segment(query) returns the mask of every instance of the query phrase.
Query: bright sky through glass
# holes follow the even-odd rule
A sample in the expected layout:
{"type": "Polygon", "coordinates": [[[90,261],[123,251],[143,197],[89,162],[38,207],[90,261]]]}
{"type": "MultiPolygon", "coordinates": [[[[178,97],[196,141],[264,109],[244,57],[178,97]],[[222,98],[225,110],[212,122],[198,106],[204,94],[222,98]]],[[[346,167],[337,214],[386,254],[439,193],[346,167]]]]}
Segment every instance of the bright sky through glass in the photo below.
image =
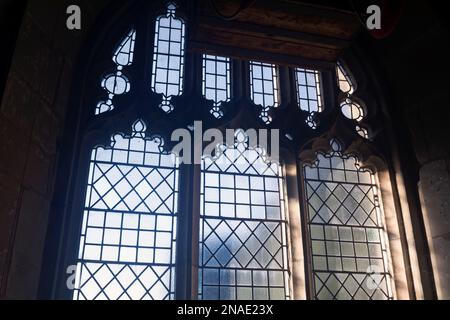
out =
{"type": "Polygon", "coordinates": [[[264,123],[268,124],[272,122],[269,112],[270,108],[275,108],[279,106],[278,70],[276,66],[272,64],[250,61],[250,79],[251,97],[254,103],[261,106],[260,118],[264,123]]]}
{"type": "Polygon", "coordinates": [[[171,103],[170,103],[172,96],[177,96],[182,94],[183,90],[184,66],[185,38],[185,24],[183,20],[175,16],[176,6],[169,2],[167,9],[167,15],[157,18],[156,27],[153,61],[153,68],[151,88],[156,93],[162,94],[163,98],[162,102],[160,106],[164,111],[168,113],[174,109],[171,103]]]}
{"type": "Polygon", "coordinates": [[[360,169],[356,158],[342,155],[338,143],[334,142],[333,152],[329,154],[318,154],[316,166],[304,166],[305,183],[307,199],[308,216],[307,220],[309,231],[313,276],[314,298],[321,300],[348,300],[352,299],[361,300],[373,299],[378,300],[391,299],[391,276],[388,269],[388,251],[385,240],[384,223],[381,208],[379,192],[375,174],[360,169]],[[377,280],[377,285],[371,286],[371,272],[376,272],[377,280]]]}
{"type": "Polygon", "coordinates": [[[177,214],[178,174],[176,158],[171,154],[162,154],[160,150],[162,142],[159,138],[145,138],[145,124],[138,120],[133,127],[132,136],[115,135],[111,146],[107,148],[100,147],[93,149],[87,188],[84,214],[80,237],[76,284],[73,298],[77,300],[156,299],[174,299],[175,253],[177,214]]]}
{"type": "Polygon", "coordinates": [[[214,102],[211,113],[214,117],[219,118],[223,117],[223,111],[221,107],[221,104],[230,100],[231,93],[230,64],[230,59],[225,57],[206,55],[203,55],[203,77],[202,81],[203,95],[205,98],[214,102]]]}
{"type": "Polygon", "coordinates": [[[267,164],[261,155],[262,150],[248,149],[244,134],[238,134],[234,148],[222,148],[223,154],[217,159],[205,158],[202,165],[201,219],[200,224],[199,298],[205,300],[218,299],[227,300],[290,299],[289,285],[287,230],[284,191],[284,180],[281,166],[275,163],[267,164]]]}

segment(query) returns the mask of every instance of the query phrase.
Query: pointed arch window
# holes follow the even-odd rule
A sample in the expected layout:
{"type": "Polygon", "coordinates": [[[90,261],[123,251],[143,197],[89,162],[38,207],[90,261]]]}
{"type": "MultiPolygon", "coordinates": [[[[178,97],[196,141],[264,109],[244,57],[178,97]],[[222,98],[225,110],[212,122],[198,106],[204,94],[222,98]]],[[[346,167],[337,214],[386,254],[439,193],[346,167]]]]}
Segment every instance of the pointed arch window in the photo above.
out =
{"type": "MultiPolygon", "coordinates": [[[[234,55],[231,48],[222,53],[209,46],[202,49],[200,41],[187,44],[186,30],[190,12],[183,1],[179,6],[169,1],[164,14],[154,13],[154,21],[142,16],[125,29],[125,36],[113,52],[113,67],[105,77],[101,69],[87,74],[87,79],[102,77],[101,87],[105,96],[98,101],[98,90],[85,96],[91,106],[88,117],[80,111],[78,133],[72,167],[80,169],[68,188],[67,221],[75,221],[76,231],[71,230],[64,244],[74,252],[63,252],[60,265],[77,265],[74,290],[59,289],[76,300],[121,299],[221,299],[225,300],[260,299],[394,299],[396,291],[389,262],[390,256],[377,173],[363,169],[357,158],[344,152],[337,140],[332,141],[330,153],[321,151],[330,134],[343,134],[346,139],[355,139],[343,126],[349,125],[367,140],[370,136],[365,122],[369,114],[365,104],[359,99],[360,89],[343,64],[328,64],[326,68],[309,69],[314,63],[296,64],[295,59],[287,65],[279,56],[249,56],[234,55]],[[215,157],[204,156],[197,143],[195,122],[200,120],[204,128],[220,131],[244,127],[248,131],[238,130],[231,143],[217,139],[215,157]],[[252,128],[267,132],[268,128],[281,131],[280,147],[282,155],[280,163],[269,160],[266,150],[252,143],[247,135],[252,128]],[[169,137],[178,129],[194,132],[188,153],[202,163],[184,163],[168,151],[173,144],[169,137]],[[324,112],[339,107],[341,112],[324,112]],[[118,98],[129,93],[130,100],[118,98]],[[154,52],[144,51],[151,46],[154,52]],[[154,36],[152,43],[144,43],[154,36]],[[74,162],[84,160],[82,166],[74,162]]],[[[365,141],[356,137],[357,141],[345,141],[356,150],[361,146],[370,154],[373,141],[365,141]]],[[[142,9],[157,10],[157,4],[136,0],[133,15],[142,9]]]]}

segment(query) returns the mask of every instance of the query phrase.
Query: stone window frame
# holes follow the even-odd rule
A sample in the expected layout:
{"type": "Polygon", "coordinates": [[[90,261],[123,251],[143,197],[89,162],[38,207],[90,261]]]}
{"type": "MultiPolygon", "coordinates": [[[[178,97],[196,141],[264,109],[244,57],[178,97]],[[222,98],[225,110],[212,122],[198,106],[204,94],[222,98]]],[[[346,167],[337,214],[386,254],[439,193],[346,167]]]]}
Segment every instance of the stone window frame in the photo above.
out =
{"type": "MultiPolygon", "coordinates": [[[[67,200],[63,207],[61,220],[50,223],[59,226],[60,232],[54,237],[50,236],[47,245],[47,251],[53,252],[54,260],[43,263],[49,267],[40,280],[51,279],[50,288],[40,290],[46,296],[57,298],[67,298],[66,282],[67,252],[75,245],[70,241],[64,241],[65,234],[80,224],[79,218],[72,213],[77,211],[77,203],[82,203],[84,198],[80,192],[74,192],[84,185],[82,176],[87,177],[87,167],[82,163],[88,163],[91,147],[108,140],[113,128],[125,131],[125,127],[142,112],[139,108],[128,114],[118,113],[103,123],[94,120],[86,113],[92,113],[92,107],[87,110],[75,110],[99,94],[94,90],[78,89],[74,90],[72,96],[74,100],[71,104],[79,123],[90,118],[89,125],[83,134],[68,134],[65,141],[74,142],[76,154],[71,153],[71,147],[65,147],[67,153],[64,167],[69,168],[69,183],[66,189],[57,191],[54,198],[61,197],[67,200]],[[58,243],[48,243],[57,238],[58,243]]],[[[422,282],[417,253],[415,247],[415,238],[404,188],[402,174],[396,174],[394,169],[396,160],[389,157],[389,152],[383,152],[371,147],[367,141],[360,141],[343,125],[330,128],[326,134],[344,140],[347,146],[346,152],[354,153],[361,157],[362,161],[377,172],[379,177],[385,212],[389,212],[386,216],[386,227],[388,231],[392,258],[391,266],[394,275],[395,289],[395,298],[400,299],[423,298],[422,282]]],[[[290,143],[285,138],[282,142],[282,155],[285,165],[289,212],[291,222],[292,264],[295,271],[292,277],[294,299],[308,299],[310,296],[306,271],[308,264],[304,246],[304,227],[299,214],[304,215],[301,203],[303,198],[299,165],[303,161],[308,161],[317,150],[326,150],[320,137],[301,146],[290,143]],[[293,145],[297,150],[293,151],[293,145]]],[[[185,64],[192,67],[186,72],[185,83],[195,82],[200,84],[193,88],[188,85],[185,91],[201,93],[201,55],[187,51],[185,64]]],[[[240,76],[248,71],[248,62],[234,59],[232,65],[233,96],[240,97],[248,96],[249,89],[240,76]]],[[[189,186],[194,194],[199,193],[199,166],[182,166],[179,171],[184,173],[179,186],[189,186]]],[[[292,70],[287,66],[280,66],[280,80],[289,84],[281,87],[281,96],[288,104],[295,104],[292,76],[292,70]]],[[[323,71],[325,85],[324,98],[332,105],[337,99],[337,92],[332,88],[335,76],[331,67],[325,67],[323,71]]],[[[78,79],[88,84],[109,64],[104,61],[91,70],[80,70],[78,79]]],[[[195,297],[196,292],[191,284],[197,281],[194,275],[182,283],[177,283],[177,291],[184,292],[176,297],[195,297]]],[[[361,90],[358,95],[363,97],[369,112],[379,112],[380,105],[369,90],[361,90]]],[[[195,256],[196,249],[195,240],[197,231],[194,227],[182,236],[192,244],[191,251],[195,256]]],[[[104,55],[105,51],[95,46],[85,55],[92,62],[104,55]]],[[[187,255],[179,259],[189,262],[179,268],[184,270],[184,274],[194,274],[188,267],[196,264],[187,255]]],[[[229,107],[241,124],[251,123],[242,113],[238,114],[235,106],[229,107]]],[[[133,22],[133,4],[126,4],[126,19],[133,22]]],[[[184,199],[187,208],[195,212],[196,205],[192,199],[184,199]]],[[[147,51],[154,42],[148,41],[150,45],[140,44],[135,50],[147,51]]],[[[144,16],[153,18],[162,13],[155,7],[149,6],[153,9],[152,13],[144,16]]],[[[374,121],[373,131],[382,130],[381,121],[374,121]]],[[[358,66],[352,70],[359,70],[358,80],[366,68],[358,66]]],[[[163,132],[164,122],[154,128],[155,132],[163,132]]],[[[191,215],[180,219],[181,224],[184,218],[190,221],[196,217],[191,215]]],[[[145,23],[144,19],[139,19],[135,24],[139,26],[145,23]]],[[[328,121],[330,113],[324,112],[324,122],[328,121]]],[[[59,180],[68,174],[59,172],[59,180]]],[[[271,55],[271,60],[277,60],[276,55],[271,55]]],[[[301,60],[298,65],[306,67],[301,60]]],[[[92,44],[92,39],[85,48],[92,44]]],[[[139,62],[137,67],[144,67],[139,62]]],[[[152,96],[154,102],[158,97],[152,96]]],[[[104,30],[106,26],[98,27],[104,30]]],[[[113,41],[110,36],[107,41],[113,41]]],[[[245,103],[242,108],[247,109],[245,103]]]]}

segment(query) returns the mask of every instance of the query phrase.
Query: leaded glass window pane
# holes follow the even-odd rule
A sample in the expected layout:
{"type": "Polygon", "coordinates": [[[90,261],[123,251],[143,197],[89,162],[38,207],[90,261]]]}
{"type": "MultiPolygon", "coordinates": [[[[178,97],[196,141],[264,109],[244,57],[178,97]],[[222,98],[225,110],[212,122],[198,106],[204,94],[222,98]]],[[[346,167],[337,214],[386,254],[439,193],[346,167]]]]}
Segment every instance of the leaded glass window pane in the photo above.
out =
{"type": "Polygon", "coordinates": [[[132,136],[114,135],[110,148],[97,147],[92,152],[80,240],[75,289],[73,298],[77,300],[122,299],[174,299],[174,293],[176,225],[177,221],[178,167],[175,156],[161,151],[162,142],[161,138],[145,138],[145,125],[141,120],[134,123],[132,136]]]}
{"type": "Polygon", "coordinates": [[[126,37],[125,37],[117,48],[112,58],[112,59],[116,65],[116,72],[105,76],[102,80],[101,85],[104,90],[108,92],[108,99],[105,101],[101,101],[97,104],[95,112],[96,115],[114,110],[113,100],[116,95],[121,95],[129,92],[131,88],[130,81],[123,73],[123,68],[132,64],[134,55],[134,49],[136,37],[136,30],[131,30],[126,37]]]}
{"type": "MultiPolygon", "coordinates": [[[[340,106],[342,114],[347,118],[351,120],[355,120],[360,123],[366,116],[365,110],[353,97],[356,87],[349,74],[342,64],[338,63],[336,69],[338,80],[339,88],[346,96],[345,100],[341,102],[340,106]]],[[[357,124],[356,129],[357,133],[364,139],[370,139],[369,131],[365,128],[357,124]]]]}
{"type": "Polygon", "coordinates": [[[163,98],[160,108],[169,114],[173,109],[171,102],[171,98],[182,94],[183,90],[184,66],[185,42],[185,24],[183,20],[175,16],[176,8],[175,4],[169,3],[167,7],[167,14],[156,19],[152,80],[151,87],[155,93],[162,94],[163,98]]]}
{"type": "Polygon", "coordinates": [[[310,70],[306,69],[296,68],[295,70],[298,93],[298,102],[300,109],[310,112],[322,112],[322,100],[320,76],[320,72],[315,70],[310,70]]]}
{"type": "Polygon", "coordinates": [[[261,106],[260,118],[264,123],[269,124],[272,120],[269,114],[269,109],[279,106],[279,94],[278,71],[277,67],[272,64],[250,61],[250,78],[251,98],[255,104],[261,106]]]}
{"type": "Polygon", "coordinates": [[[318,154],[316,164],[312,166],[304,166],[305,185],[308,211],[307,224],[309,231],[309,242],[311,246],[314,298],[322,300],[335,299],[356,299],[360,300],[369,299],[392,299],[390,276],[387,265],[388,250],[386,246],[380,195],[376,175],[359,168],[357,159],[353,157],[342,155],[336,147],[331,154],[318,154]]]}
{"type": "Polygon", "coordinates": [[[203,158],[202,168],[199,274],[199,299],[209,300],[214,299],[232,300],[255,299],[290,299],[289,280],[287,230],[284,189],[284,179],[281,166],[275,163],[266,163],[262,155],[262,150],[249,148],[244,133],[237,134],[235,146],[227,148],[221,147],[222,154],[217,159],[203,158]]]}
{"type": "Polygon", "coordinates": [[[348,95],[352,95],[353,94],[355,90],[355,86],[352,81],[350,77],[348,72],[345,69],[340,63],[338,63],[336,69],[337,74],[338,78],[338,82],[340,90],[348,95]]]}
{"type": "Polygon", "coordinates": [[[208,55],[204,54],[203,57],[203,80],[202,78],[203,95],[205,98],[214,102],[213,107],[210,112],[214,117],[219,118],[223,117],[223,111],[221,107],[221,104],[229,101],[231,96],[230,79],[230,59],[226,57],[208,55]]]}
{"type": "Polygon", "coordinates": [[[343,114],[346,118],[360,122],[364,119],[365,115],[364,110],[361,105],[354,101],[350,99],[346,99],[345,101],[341,103],[341,110],[343,114]]]}
{"type": "Polygon", "coordinates": [[[367,129],[360,126],[356,126],[357,133],[363,138],[368,139],[370,138],[369,133],[367,129]]]}
{"type": "Polygon", "coordinates": [[[316,70],[311,70],[299,68],[296,68],[295,71],[297,90],[297,94],[298,104],[301,109],[310,113],[310,115],[307,119],[307,124],[313,129],[317,128],[317,125],[313,119],[312,115],[315,113],[322,112],[323,110],[322,103],[321,80],[320,76],[320,72],[316,70]]]}

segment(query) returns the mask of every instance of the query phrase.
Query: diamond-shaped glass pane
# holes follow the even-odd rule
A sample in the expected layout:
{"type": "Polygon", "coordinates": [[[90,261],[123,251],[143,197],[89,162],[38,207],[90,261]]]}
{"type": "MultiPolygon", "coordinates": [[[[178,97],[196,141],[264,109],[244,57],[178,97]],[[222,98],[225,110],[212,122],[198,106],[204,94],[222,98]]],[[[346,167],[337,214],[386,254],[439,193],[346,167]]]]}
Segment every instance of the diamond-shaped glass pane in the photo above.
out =
{"type": "Polygon", "coordinates": [[[379,193],[375,175],[359,168],[357,159],[343,155],[336,151],[331,154],[318,154],[318,160],[314,166],[305,166],[305,180],[308,203],[308,222],[310,238],[314,292],[316,299],[391,299],[390,276],[386,261],[387,249],[384,240],[384,233],[380,203],[373,196],[379,193]],[[320,174],[310,174],[315,171],[320,174]]]}
{"type": "Polygon", "coordinates": [[[261,150],[249,148],[247,143],[237,141],[233,147],[225,148],[220,156],[215,159],[205,158],[202,163],[202,181],[200,235],[199,288],[199,298],[207,300],[214,299],[289,299],[286,225],[283,190],[284,180],[280,165],[266,163],[261,155],[261,150]]]}
{"type": "Polygon", "coordinates": [[[172,299],[174,294],[174,274],[177,213],[176,208],[178,171],[176,159],[171,154],[165,154],[160,151],[162,140],[158,138],[149,139],[145,137],[145,124],[139,120],[133,126],[133,134],[129,136],[115,135],[109,148],[99,147],[93,150],[85,204],[83,224],[80,237],[79,258],[77,270],[77,279],[73,299],[172,299]],[[130,150],[134,145],[135,152],[142,146],[142,157],[150,155],[157,157],[162,165],[137,165],[131,161],[130,150]],[[113,153],[124,152],[124,156],[114,161],[106,161],[101,157],[107,149],[113,153]]]}

